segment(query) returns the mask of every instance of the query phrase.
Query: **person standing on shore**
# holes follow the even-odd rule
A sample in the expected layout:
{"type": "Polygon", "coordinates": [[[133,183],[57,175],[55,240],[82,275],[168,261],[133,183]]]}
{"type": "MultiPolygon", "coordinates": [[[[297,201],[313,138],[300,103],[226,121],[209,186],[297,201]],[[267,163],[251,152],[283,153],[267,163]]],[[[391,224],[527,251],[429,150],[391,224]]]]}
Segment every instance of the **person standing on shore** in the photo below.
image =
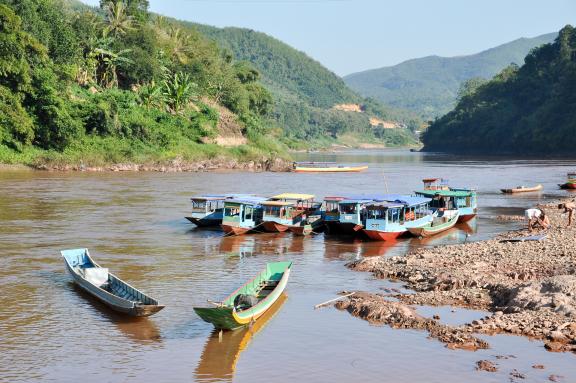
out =
{"type": "Polygon", "coordinates": [[[576,207],[576,200],[572,200],[571,202],[564,203],[558,205],[558,209],[564,209],[564,214],[568,213],[568,227],[571,226],[572,222],[572,218],[574,210],[576,207]]]}

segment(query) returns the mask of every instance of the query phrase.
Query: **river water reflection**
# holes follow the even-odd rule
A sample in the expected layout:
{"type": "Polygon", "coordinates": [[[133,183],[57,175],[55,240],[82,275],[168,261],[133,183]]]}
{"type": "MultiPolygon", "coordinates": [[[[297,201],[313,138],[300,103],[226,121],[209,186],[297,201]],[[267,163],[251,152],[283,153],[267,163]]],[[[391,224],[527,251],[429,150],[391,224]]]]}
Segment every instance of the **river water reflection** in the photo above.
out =
{"type": "MultiPolygon", "coordinates": [[[[510,371],[515,368],[527,375],[525,382],[545,381],[550,374],[564,375],[566,382],[576,381],[573,355],[545,353],[541,343],[510,336],[489,337],[493,349],[475,352],[449,350],[419,331],[403,331],[374,326],[331,308],[313,310],[313,305],[334,297],[339,290],[377,290],[401,285],[346,270],[344,263],[360,257],[401,254],[416,247],[452,243],[483,239],[518,225],[514,222],[497,222],[491,217],[503,213],[520,213],[525,208],[545,198],[568,195],[556,187],[576,164],[567,160],[516,160],[464,158],[395,151],[370,151],[303,155],[298,159],[370,164],[368,171],[357,174],[321,174],[251,173],[232,172],[167,174],[155,173],[55,173],[27,171],[0,171],[0,289],[3,303],[0,307],[0,381],[13,382],[193,382],[197,381],[274,382],[353,382],[485,382],[508,381],[510,371]],[[189,209],[189,196],[199,193],[239,192],[269,195],[287,191],[314,193],[320,197],[336,193],[383,192],[408,193],[421,187],[420,179],[432,176],[447,177],[453,185],[473,186],[479,190],[480,218],[438,237],[425,240],[403,240],[393,244],[325,237],[293,237],[289,234],[265,234],[223,239],[219,230],[196,230],[183,218],[189,209]],[[285,297],[265,321],[249,330],[224,335],[221,342],[210,325],[201,321],[191,309],[209,299],[221,299],[270,261],[291,260],[295,263],[285,297]],[[126,319],[114,314],[75,287],[66,273],[58,250],[75,247],[89,247],[95,260],[132,284],[160,299],[167,307],[152,318],[126,319]],[[542,182],[544,192],[505,197],[498,192],[500,188],[542,182]],[[517,358],[500,359],[500,371],[492,374],[474,371],[476,360],[512,354],[517,358]],[[530,365],[545,364],[546,370],[533,370],[530,365]]],[[[441,312],[442,318],[455,323],[484,313],[452,311],[446,308],[421,308],[426,312],[441,312]]]]}

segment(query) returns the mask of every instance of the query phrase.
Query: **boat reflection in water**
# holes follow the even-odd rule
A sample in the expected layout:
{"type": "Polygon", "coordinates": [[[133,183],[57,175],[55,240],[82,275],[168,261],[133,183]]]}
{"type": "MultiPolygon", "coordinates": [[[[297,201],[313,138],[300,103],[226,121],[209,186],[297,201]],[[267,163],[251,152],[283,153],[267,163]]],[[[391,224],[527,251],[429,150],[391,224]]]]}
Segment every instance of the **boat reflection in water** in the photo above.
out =
{"type": "Polygon", "coordinates": [[[474,219],[470,221],[462,223],[458,223],[452,228],[446,231],[430,237],[424,238],[413,238],[410,242],[410,249],[414,250],[421,247],[431,247],[440,245],[461,243],[467,241],[469,236],[477,232],[477,220],[474,219]]]}
{"type": "Polygon", "coordinates": [[[195,371],[195,380],[199,382],[232,382],[238,359],[243,350],[245,350],[254,335],[261,331],[280,309],[287,299],[286,293],[282,293],[275,303],[250,327],[232,331],[223,331],[221,337],[218,330],[214,330],[205,345],[199,362],[195,371]]]}
{"type": "Polygon", "coordinates": [[[78,295],[90,302],[92,307],[105,319],[116,326],[126,337],[140,344],[161,343],[162,337],[159,329],[156,325],[153,320],[146,317],[128,317],[112,310],[106,305],[86,292],[74,283],[70,282],[72,289],[76,291],[78,295]]]}

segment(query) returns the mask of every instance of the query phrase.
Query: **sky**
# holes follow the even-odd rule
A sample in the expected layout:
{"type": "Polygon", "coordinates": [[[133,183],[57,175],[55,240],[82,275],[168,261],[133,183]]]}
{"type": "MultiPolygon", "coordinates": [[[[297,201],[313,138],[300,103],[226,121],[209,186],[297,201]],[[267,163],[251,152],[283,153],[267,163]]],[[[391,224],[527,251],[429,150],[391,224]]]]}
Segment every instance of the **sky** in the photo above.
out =
{"type": "MultiPolygon", "coordinates": [[[[342,0],[150,0],[150,11],[180,19],[222,27],[227,26],[245,27],[266,33],[283,41],[317,60],[340,76],[364,70],[394,65],[406,60],[430,55],[453,56],[472,54],[523,37],[533,37],[543,34],[557,31],[567,24],[576,25],[576,0],[342,0]]],[[[82,0],[90,5],[98,5],[99,0],[82,0]]]]}

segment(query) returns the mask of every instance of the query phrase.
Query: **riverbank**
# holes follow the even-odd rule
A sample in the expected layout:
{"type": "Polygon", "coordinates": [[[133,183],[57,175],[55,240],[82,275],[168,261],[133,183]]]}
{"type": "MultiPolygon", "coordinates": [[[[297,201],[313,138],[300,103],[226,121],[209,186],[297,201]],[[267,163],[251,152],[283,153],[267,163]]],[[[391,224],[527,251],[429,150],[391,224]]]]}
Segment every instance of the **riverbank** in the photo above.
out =
{"type": "Polygon", "coordinates": [[[573,243],[576,236],[576,225],[566,227],[566,218],[562,217],[556,203],[538,205],[548,213],[552,226],[545,232],[546,236],[542,241],[502,242],[507,239],[530,235],[527,229],[507,232],[492,240],[417,250],[404,256],[368,258],[348,264],[352,270],[371,272],[375,277],[401,281],[409,288],[414,290],[414,294],[356,294],[338,303],[336,307],[374,323],[387,324],[396,328],[426,329],[434,337],[454,348],[478,349],[484,347],[473,334],[488,334],[507,333],[543,340],[547,349],[551,351],[576,351],[576,248],[573,243]],[[491,311],[492,315],[460,326],[441,325],[437,320],[416,316],[410,305],[451,306],[491,311]],[[448,337],[434,336],[439,330],[452,335],[448,337]]]}
{"type": "Polygon", "coordinates": [[[202,172],[224,170],[237,170],[259,172],[265,171],[278,172],[289,172],[292,168],[292,162],[281,158],[241,161],[241,160],[226,158],[217,158],[212,159],[193,161],[187,161],[175,160],[167,162],[139,164],[135,163],[117,163],[108,165],[96,166],[87,166],[79,164],[42,163],[29,166],[30,168],[38,170],[55,171],[75,171],[98,172],[110,171],[114,172],[125,171],[171,172],[202,172]]]}

